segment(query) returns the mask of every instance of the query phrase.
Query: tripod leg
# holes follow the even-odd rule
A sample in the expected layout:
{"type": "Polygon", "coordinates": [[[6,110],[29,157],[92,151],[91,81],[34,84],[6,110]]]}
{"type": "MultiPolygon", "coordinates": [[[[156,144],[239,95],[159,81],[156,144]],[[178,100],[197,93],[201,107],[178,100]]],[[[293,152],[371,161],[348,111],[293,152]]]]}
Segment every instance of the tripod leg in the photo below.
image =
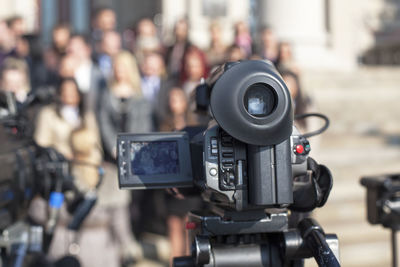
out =
{"type": "Polygon", "coordinates": [[[398,231],[394,229],[393,228],[391,232],[392,246],[392,266],[395,267],[400,267],[399,262],[400,248],[398,245],[398,239],[400,239],[400,236],[398,235],[398,231]]]}

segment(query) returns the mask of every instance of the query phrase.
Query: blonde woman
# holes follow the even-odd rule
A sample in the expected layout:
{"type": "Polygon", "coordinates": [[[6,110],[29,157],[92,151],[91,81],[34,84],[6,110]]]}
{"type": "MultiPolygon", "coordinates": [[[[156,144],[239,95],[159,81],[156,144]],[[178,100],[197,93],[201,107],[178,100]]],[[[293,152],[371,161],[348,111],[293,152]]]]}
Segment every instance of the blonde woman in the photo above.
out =
{"type": "MultiPolygon", "coordinates": [[[[123,191],[119,190],[116,182],[117,177],[116,156],[116,146],[117,134],[121,132],[140,133],[151,131],[151,105],[147,103],[143,96],[141,88],[141,80],[137,64],[135,59],[131,53],[124,51],[117,54],[113,57],[113,75],[110,81],[108,89],[103,94],[101,99],[98,117],[103,145],[105,161],[103,165],[105,170],[104,182],[114,192],[108,195],[113,204],[113,209],[117,209],[120,211],[117,219],[119,228],[129,229],[129,215],[128,206],[130,202],[130,196],[129,191],[123,191]]],[[[126,254],[132,253],[136,258],[140,257],[141,251],[127,237],[134,237],[129,233],[118,235],[123,244],[128,244],[124,249],[126,254]]]]}
{"type": "Polygon", "coordinates": [[[27,96],[31,89],[30,87],[29,70],[28,66],[24,60],[12,57],[8,57],[10,58],[5,59],[2,65],[1,72],[0,90],[7,91],[14,93],[16,99],[19,104],[23,103],[26,100],[27,96]]]}
{"type": "Polygon", "coordinates": [[[106,160],[110,162],[115,162],[116,154],[116,142],[117,134],[121,132],[140,133],[151,131],[151,105],[144,99],[141,87],[141,80],[137,64],[135,59],[131,53],[124,51],[117,54],[113,59],[113,76],[110,82],[109,87],[103,95],[100,105],[99,118],[99,122],[105,153],[106,160]]]}

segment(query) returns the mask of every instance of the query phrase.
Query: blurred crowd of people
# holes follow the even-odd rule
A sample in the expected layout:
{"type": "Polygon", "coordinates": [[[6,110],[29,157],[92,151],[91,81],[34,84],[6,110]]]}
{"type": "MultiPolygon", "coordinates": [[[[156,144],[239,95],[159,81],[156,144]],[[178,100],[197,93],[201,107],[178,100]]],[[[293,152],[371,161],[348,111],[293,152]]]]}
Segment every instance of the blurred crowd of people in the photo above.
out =
{"type": "MultiPolygon", "coordinates": [[[[174,40],[170,45],[164,44],[159,35],[159,30],[150,18],[141,19],[134,28],[121,34],[116,29],[117,18],[115,12],[108,8],[101,8],[95,13],[92,30],[89,35],[74,34],[66,23],[58,25],[53,28],[51,46],[45,47],[33,36],[25,34],[23,18],[16,16],[0,22],[0,90],[14,92],[18,106],[22,106],[31,94],[42,96],[44,103],[34,116],[35,124],[34,139],[40,146],[53,147],[71,161],[89,163],[85,165],[75,163],[72,167],[76,182],[83,192],[96,187],[99,180],[99,172],[92,166],[103,166],[105,170],[103,182],[100,186],[99,201],[78,233],[70,233],[67,229],[69,216],[66,210],[62,213],[49,254],[50,259],[73,253],[77,254],[83,266],[120,266],[122,260],[137,260],[144,255],[139,241],[143,232],[152,231],[169,236],[171,256],[180,256],[188,253],[184,228],[185,215],[188,210],[203,205],[198,198],[179,200],[159,191],[133,192],[118,190],[116,162],[116,139],[119,132],[140,133],[155,131],[173,131],[201,123],[201,119],[194,114],[193,102],[195,89],[202,78],[206,78],[211,70],[223,62],[250,59],[267,59],[275,64],[289,87],[295,104],[295,113],[303,113],[309,107],[309,100],[301,90],[299,79],[300,71],[293,58],[290,42],[279,42],[272,29],[266,27],[260,30],[257,40],[250,33],[247,23],[242,21],[235,24],[235,36],[232,44],[224,44],[221,24],[212,22],[209,28],[211,40],[208,50],[200,49],[189,40],[190,25],[185,18],[178,19],[173,30],[174,40]]],[[[33,219],[40,224],[47,215],[43,203],[39,200],[33,202],[30,213],[33,219]]]]}

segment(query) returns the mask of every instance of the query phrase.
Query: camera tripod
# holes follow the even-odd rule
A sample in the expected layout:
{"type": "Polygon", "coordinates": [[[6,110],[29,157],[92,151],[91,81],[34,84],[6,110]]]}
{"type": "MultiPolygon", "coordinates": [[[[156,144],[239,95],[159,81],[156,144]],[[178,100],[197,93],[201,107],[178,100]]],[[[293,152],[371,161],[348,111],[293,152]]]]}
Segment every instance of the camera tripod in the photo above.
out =
{"type": "Polygon", "coordinates": [[[288,229],[288,213],[284,210],[273,210],[270,214],[262,210],[240,212],[223,211],[218,214],[211,212],[190,212],[187,227],[191,232],[191,237],[193,241],[192,256],[175,258],[174,267],[205,266],[209,267],[214,266],[222,267],[229,266],[246,266],[250,267],[261,266],[303,266],[303,259],[314,256],[319,266],[340,266],[337,259],[339,249],[337,236],[333,234],[325,234],[323,230],[314,219],[307,218],[302,220],[298,225],[297,229],[288,229]]]}

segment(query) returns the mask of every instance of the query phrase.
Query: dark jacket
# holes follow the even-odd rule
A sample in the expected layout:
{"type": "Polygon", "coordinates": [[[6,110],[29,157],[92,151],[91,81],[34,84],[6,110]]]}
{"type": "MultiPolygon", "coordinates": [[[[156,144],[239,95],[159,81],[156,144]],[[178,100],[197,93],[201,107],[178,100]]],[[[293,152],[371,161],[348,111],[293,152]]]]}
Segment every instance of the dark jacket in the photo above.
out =
{"type": "Polygon", "coordinates": [[[181,51],[180,58],[173,58],[173,51],[175,47],[177,44],[176,43],[166,49],[165,60],[169,75],[170,78],[179,80],[178,79],[180,78],[182,70],[183,60],[185,54],[188,49],[192,44],[188,41],[186,41],[183,46],[183,50],[181,51]],[[179,66],[174,66],[174,64],[171,64],[174,59],[178,62],[179,62],[179,66]]]}
{"type": "Polygon", "coordinates": [[[163,79],[162,78],[159,91],[152,106],[152,108],[153,126],[154,130],[159,130],[161,123],[164,121],[167,114],[169,110],[169,91],[176,85],[176,81],[163,79]]]}

